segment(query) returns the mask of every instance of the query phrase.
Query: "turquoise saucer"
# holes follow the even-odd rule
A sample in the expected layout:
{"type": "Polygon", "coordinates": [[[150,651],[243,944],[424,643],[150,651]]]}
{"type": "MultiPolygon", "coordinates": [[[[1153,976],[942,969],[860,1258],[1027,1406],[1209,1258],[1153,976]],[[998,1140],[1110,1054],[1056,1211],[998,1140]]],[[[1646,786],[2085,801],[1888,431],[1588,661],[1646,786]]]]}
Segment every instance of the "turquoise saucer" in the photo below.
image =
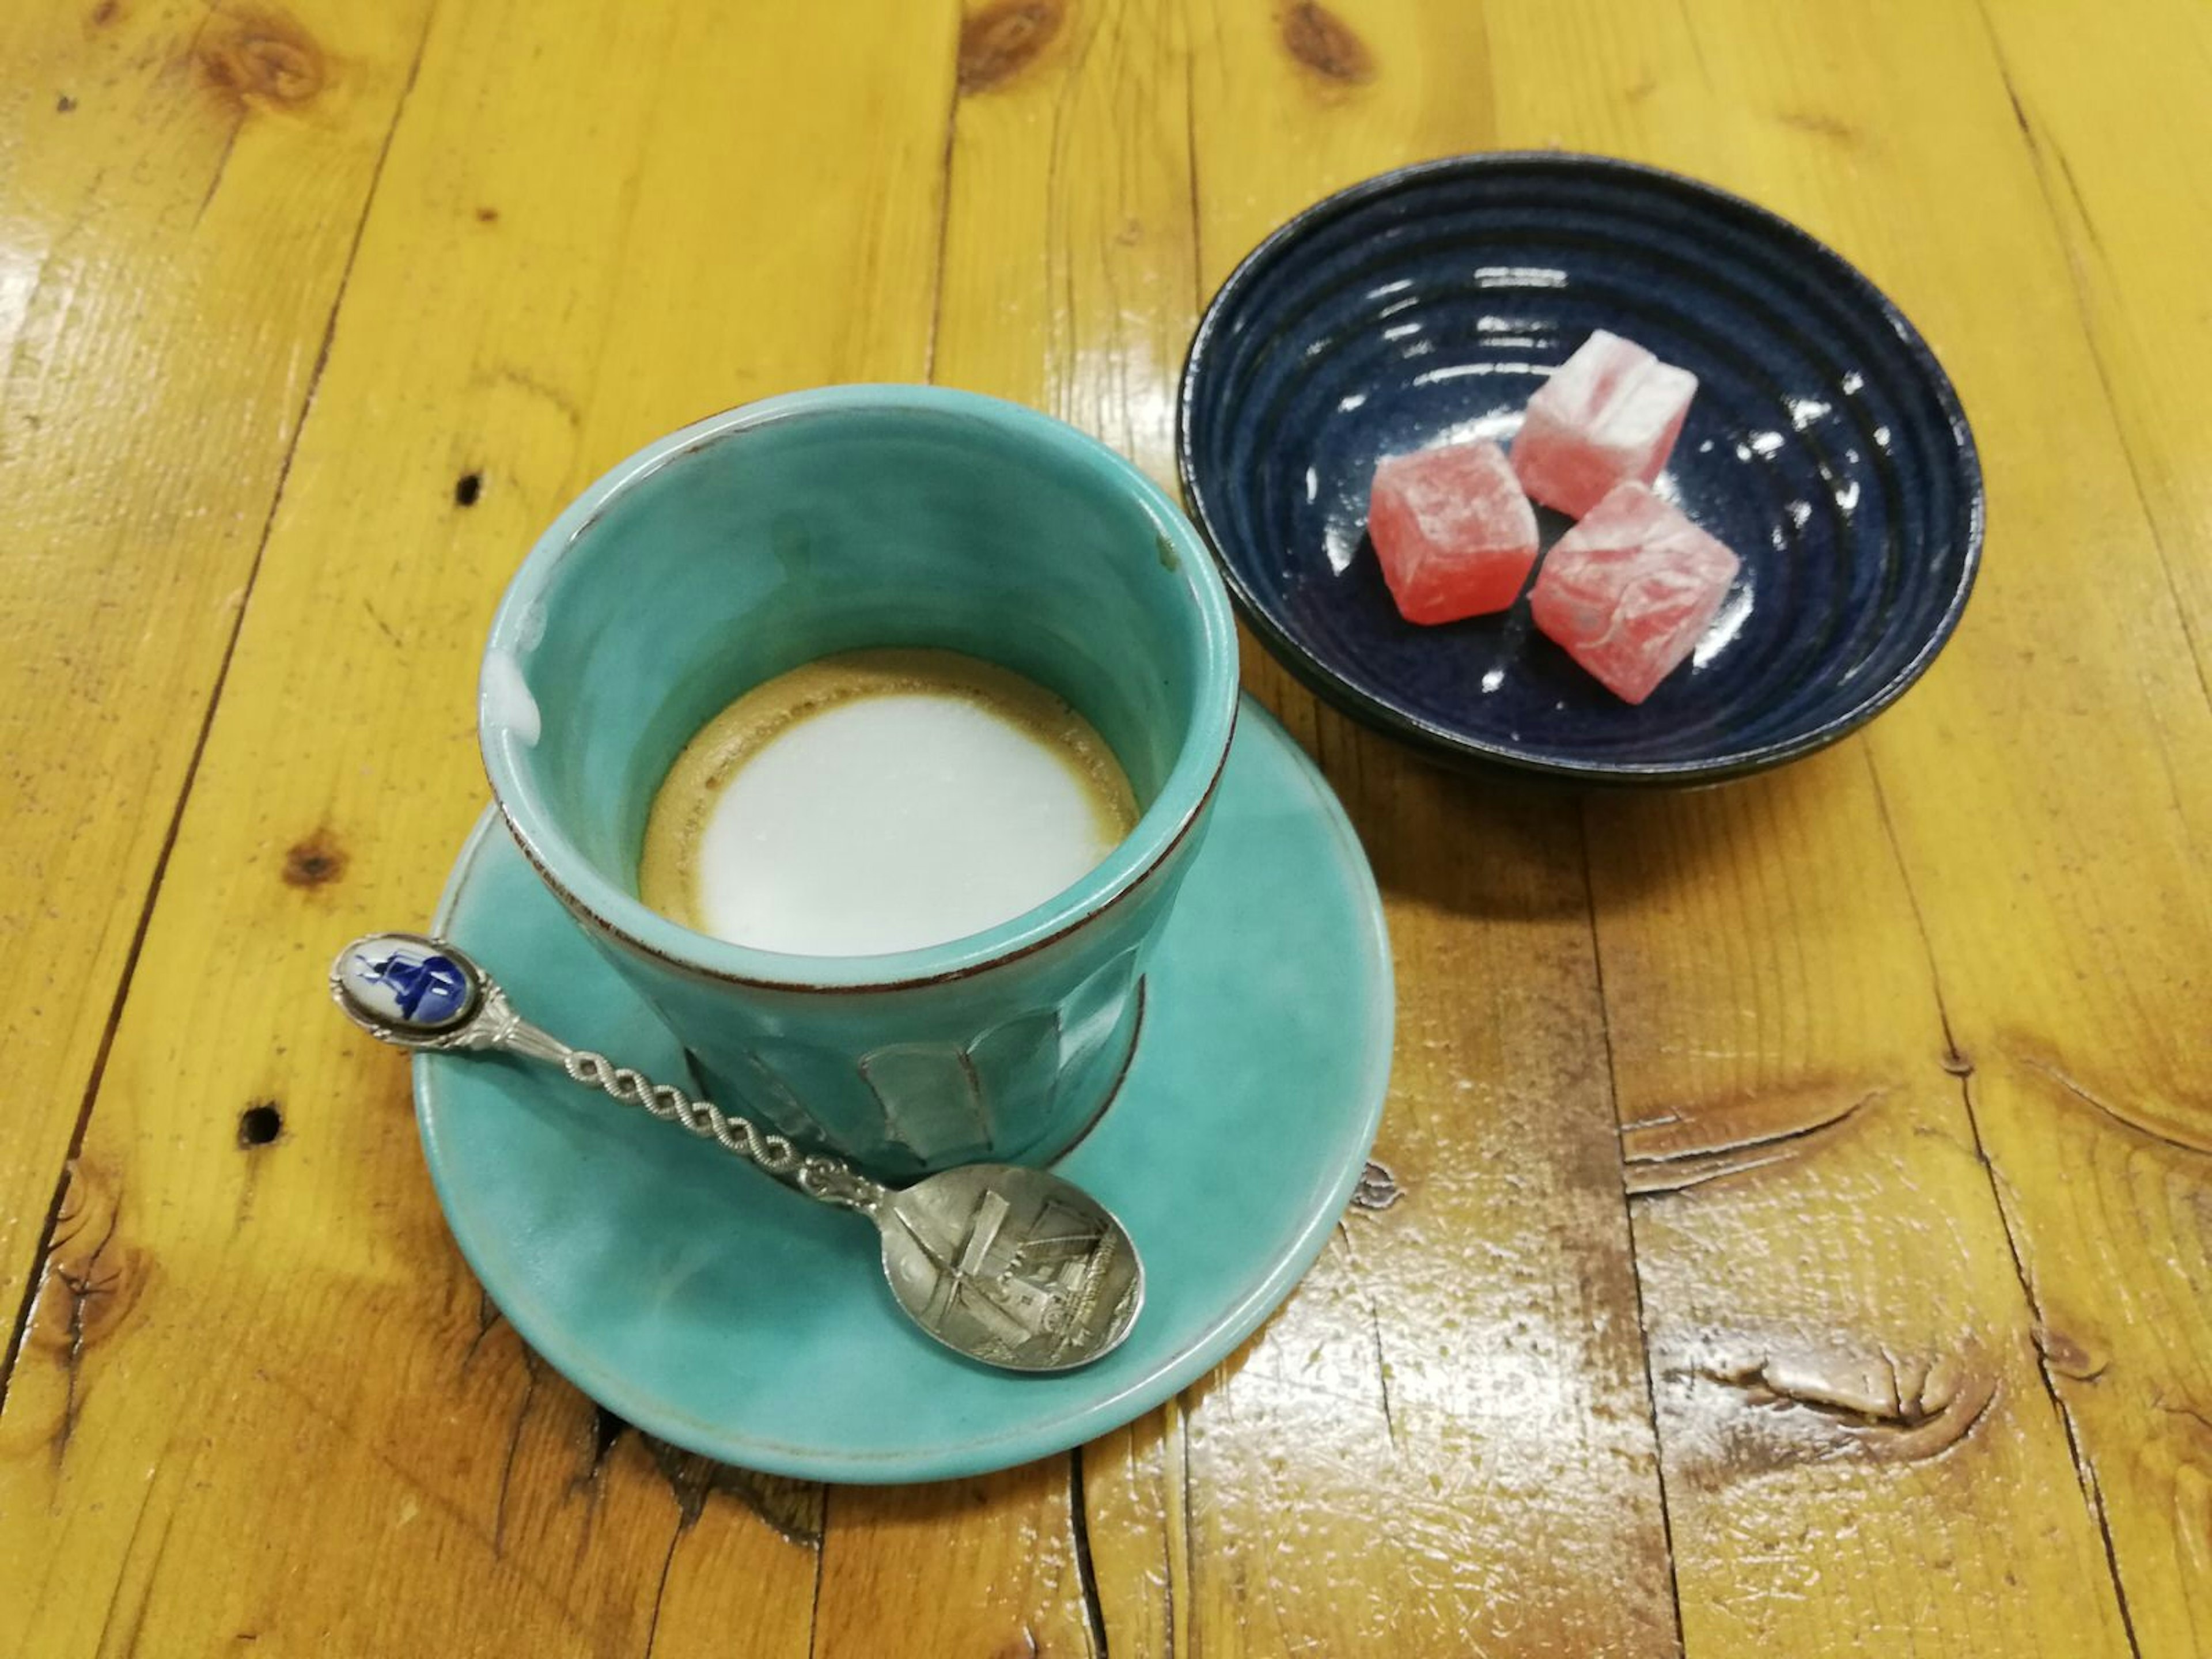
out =
{"type": "MultiPolygon", "coordinates": [[[[483,1285],[522,1337],[586,1395],[653,1435],[714,1458],[763,1471],[828,1481],[902,1482],[975,1474],[1066,1449],[1141,1415],[1224,1359],[1285,1297],[1321,1249],[1362,1168],[1382,1111],[1392,1044],[1394,988],[1379,896],[1356,836],[1324,781],[1273,718],[1247,699],[1206,841],[1149,970],[1143,1033],[1123,1087],[1095,1129],[1055,1166],[1120,1214],[1144,1255],[1147,1299],[1128,1340],[1092,1367],[1049,1376],[999,1374],[954,1356],[901,1318],[881,1278],[875,1231],[854,1217],[816,1206],[670,1127],[615,1107],[544,1068],[504,1058],[417,1055],[414,1089],[427,1160],[453,1233],[483,1285]]],[[[687,1079],[678,1047],[580,936],[488,811],[462,852],[434,925],[503,982],[520,1012],[568,1041],[672,1082],[687,1079]]]]}

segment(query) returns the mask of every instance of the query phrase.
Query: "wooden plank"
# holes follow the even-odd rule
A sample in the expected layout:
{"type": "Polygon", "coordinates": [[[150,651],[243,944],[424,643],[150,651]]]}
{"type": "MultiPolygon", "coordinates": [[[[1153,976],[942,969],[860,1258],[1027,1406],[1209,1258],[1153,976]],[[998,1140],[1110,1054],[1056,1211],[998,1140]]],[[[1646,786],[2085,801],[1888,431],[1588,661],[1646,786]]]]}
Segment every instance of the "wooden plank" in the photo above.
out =
{"type": "MultiPolygon", "coordinates": [[[[896,13],[856,60],[828,21],[665,21],[489,7],[441,17],[370,232],[85,1146],[0,1437],[0,1650],[196,1651],[242,1637],[332,1651],[798,1650],[819,1593],[822,1644],[1170,1650],[1665,1651],[1674,1644],[1574,808],[1436,776],[1254,669],[1353,806],[1389,892],[1407,1014],[1384,1153],[1409,1196],[1347,1226],[1285,1315],[1188,1400],[1066,1462],[925,1492],[821,1494],[676,1460],[593,1412],[484,1315],[421,1182],[398,1066],[330,1030],[314,969],[356,927],[419,910],[477,791],[465,713],[474,647],[495,590],[532,531],[583,477],[633,442],[704,408],[808,380],[923,372],[951,27],[896,13]],[[236,1145],[248,1101],[281,1115],[275,1143],[236,1145]],[[270,970],[210,983],[210,940],[270,970]]],[[[978,187],[954,202],[939,376],[1029,398],[1103,431],[1159,471],[1177,272],[1217,280],[1249,241],[1323,189],[1402,159],[1490,140],[1613,148],[1705,173],[1785,208],[1862,259],[1928,326],[1962,382],[1990,462],[1998,539],[1967,629],[1934,678],[1863,741],[1759,785],[1674,802],[1599,804],[1586,823],[1691,1647],[2093,1653],[2206,1645],[2202,1017],[2208,733],[2184,622],[2197,617],[2185,292],[2148,267],[2176,183],[2125,188],[2127,75],[2142,72],[2142,121],[2190,89],[2157,64],[2083,75],[2055,25],[1998,18],[2002,65],[1969,12],[1882,5],[1424,8],[1257,9],[1082,10],[969,100],[957,138],[978,187]],[[1121,208],[1172,210],[1179,69],[1192,93],[1201,251],[1121,208]]],[[[1049,6],[1002,7],[989,53],[1019,58],[1049,6]]],[[[270,262],[245,215],[221,258],[270,262]]],[[[178,515],[231,485],[194,475],[178,515]]]]}
{"type": "Polygon", "coordinates": [[[1192,1624],[1206,1653],[1358,1652],[1388,1647],[1423,1653],[1665,1655],[1678,1644],[1577,829],[1571,806],[1502,793],[1381,751],[1376,739],[1339,776],[1384,885],[1401,993],[1397,1071],[1378,1154],[1405,1196],[1383,1211],[1349,1215],[1322,1261],[1280,1316],[1191,1402],[1160,1484],[1186,1493],[1192,1624]]]}
{"type": "Polygon", "coordinates": [[[1169,0],[1117,0],[1082,7],[1056,0],[1017,0],[970,11],[963,27],[959,100],[949,157],[951,187],[933,377],[939,381],[1026,402],[1088,431],[1129,456],[1163,483],[1171,483],[1176,378],[1196,316],[1187,95],[1189,61],[1181,9],[1169,0]]]}
{"type": "MultiPolygon", "coordinates": [[[[1581,834],[1572,802],[1448,775],[1320,708],[1248,647],[1247,674],[1319,757],[1356,820],[1385,893],[1399,983],[1400,1028],[1391,1099],[1377,1152],[1405,1196],[1385,1210],[1354,1212],[1286,1310],[1187,1403],[1171,1429],[1094,1449],[1091,1489],[1152,1520],[1167,1549],[1132,1548],[1116,1571],[1164,1578],[1174,1593],[1146,1651],[1293,1652],[1674,1653],[1678,1644],[1582,864],[1581,834]]],[[[1194,9],[1193,124],[1202,271],[1208,290],[1274,223],[1328,191],[1392,165],[1497,142],[1486,15],[1476,8],[1376,3],[1194,9]]]]}
{"type": "Polygon", "coordinates": [[[1945,1034],[1863,754],[1851,749],[1725,792],[1650,803],[1593,803],[1589,812],[1607,1009],[1667,1476],[1668,1505],[1689,1652],[1847,1653],[1875,1640],[1939,1652],[2125,1653],[2099,1543],[2028,1342],[2030,1320],[1957,1079],[1947,1073],[1945,1034]]]}
{"type": "Polygon", "coordinates": [[[973,1654],[1006,1659],[1035,1659],[1035,1656],[1100,1655],[1106,1650],[1088,1597],[1086,1548],[1075,1526],[1067,1458],[1052,1458],[981,1478],[916,1486],[830,1489],[812,1653],[819,1655],[973,1654]]]}
{"type": "MultiPolygon", "coordinates": [[[[1635,1354],[1633,1296],[1602,1076],[1585,1065],[1551,1061],[1547,1019],[1522,1013],[1493,1037],[1484,1009],[1461,1010],[1447,975],[1467,967],[1446,903],[1565,909],[1494,944],[1493,968],[1534,940],[1568,967],[1585,1030],[1597,1022],[1577,851],[1472,884],[1427,867],[1402,872],[1412,891],[1392,912],[1407,996],[1426,986],[1431,1031],[1398,1116],[1437,1102],[1441,1121],[1398,1130],[1389,1152],[1420,1199],[1393,1217],[1362,1218],[1226,1384],[1087,1449],[1082,1461],[1080,1532],[1065,1520],[1066,1486],[1040,1474],[975,1492],[996,1519],[937,1492],[835,1494],[823,1576],[823,1651],[865,1647],[888,1629],[933,1632],[934,1647],[1020,1645],[1073,1624],[1068,1552],[1087,1547],[1097,1593],[1095,1630],[1078,1632],[1119,1653],[1334,1647],[1393,1631],[1419,1644],[1486,1628],[1533,1651],[1563,1639],[1609,1652],[1673,1648],[1652,1451],[1635,1354]],[[1547,1169],[1575,1164],[1602,1178],[1577,1194],[1477,1180],[1437,1167],[1468,1158],[1463,1100],[1474,1078],[1500,1070],[1509,1049],[1521,1088],[1499,1091],[1491,1119],[1525,1135],[1547,1169]],[[984,1606],[945,1614],[939,1581],[901,1561],[915,1516],[950,1514],[981,1535],[1028,1540],[1028,1571],[1000,1577],[984,1606]],[[1565,1374],[1553,1414],[1533,1423],[1523,1396],[1480,1382],[1468,1344],[1433,1345],[1433,1325],[1522,1323],[1530,1364],[1565,1374]],[[1623,1462],[1597,1485],[1626,1512],[1588,1515],[1546,1494],[1572,1488],[1587,1457],[1623,1462]],[[1625,1561],[1628,1595],[1564,1566],[1575,1552],[1625,1561]],[[1322,1548],[1364,1557],[1358,1585],[1310,1568],[1322,1548]],[[1480,1275],[1493,1281],[1469,1315],[1462,1285],[1480,1275]],[[1590,1225],[1547,1237],[1562,1207],[1590,1225]],[[1594,1303],[1607,1322],[1595,1338],[1583,1329],[1594,1303]],[[1454,1243],[1453,1228],[1480,1216],[1481,1231],[1454,1243]],[[1407,969],[1408,933],[1431,957],[1407,969]],[[1554,1086],[1576,1107],[1560,1128],[1554,1086]],[[1401,1547],[1373,1549],[1403,1523],[1401,1547]]],[[[1164,477],[1174,374],[1194,311],[1182,38],[1174,12],[1133,3],[1066,17],[1048,8],[1003,8],[970,18],[967,81],[956,130],[937,378],[1036,403],[1097,431],[1164,477]]],[[[1384,753],[1369,835],[1433,848],[1468,830],[1467,791],[1384,753]]],[[[1327,729],[1350,774],[1356,739],[1330,719],[1327,729]]],[[[1282,698],[1310,733],[1323,727],[1305,698],[1282,698]]],[[[1520,824],[1528,845],[1541,847],[1541,823],[1520,824]]]]}
{"type": "Polygon", "coordinates": [[[1869,3],[1797,9],[1698,0],[1671,16],[1533,6],[1490,14],[1500,87],[1517,89],[1514,128],[1683,167],[1771,203],[1857,258],[1923,323],[1961,385],[1988,466],[1995,526],[1987,574],[1958,643],[1927,683],[1859,744],[1769,779],[1703,797],[1591,803],[1588,814],[1616,1079],[1629,1158],[1686,1638],[1692,1651],[1855,1652],[1869,1640],[1944,1652],[2126,1653],[2132,1636],[2108,1565],[2094,1466],[2077,1462],[2075,1423],[2054,1406],[2049,1304],[2024,1288],[2014,1252],[2054,1222],[2066,1167],[2028,1136],[2049,1111],[2019,1097],[1996,1108],[1984,1039],[2023,1027],[2078,1055],[2128,1053],[2144,1075],[2169,1078],[2186,1016],[2170,992],[2203,944],[2185,872],[2188,822],[2158,744],[2114,745],[2114,730],[2148,730],[2201,754],[2200,738],[2170,724],[2196,700],[2183,640],[2071,311],[2066,278],[1977,17],[1965,9],[1869,3]],[[2022,674],[2021,656],[2062,639],[2063,689],[2022,674]],[[2060,982],[2083,1007],[2066,1018],[2037,988],[2060,982]],[[2114,981],[2109,998],[2075,983],[2085,961],[2114,981]],[[1551,94],[1571,58],[1582,90],[1557,106],[1551,94]]]}
{"type": "MultiPolygon", "coordinates": [[[[1188,325],[1193,287],[1180,21],[1170,0],[1114,0],[1080,6],[1055,0],[1005,0],[963,18],[957,74],[958,95],[947,147],[949,190],[932,379],[1037,406],[1095,433],[1165,479],[1171,475],[1172,376],[1188,325]]],[[[890,1644],[917,1653],[1045,1654],[1123,1652],[1127,1644],[1110,1585],[1094,1582],[1093,1545],[1111,1553],[1115,1540],[1091,1530],[1081,1470],[1060,1457],[980,1480],[832,1492],[815,1644],[821,1659],[875,1656],[890,1644]]]]}
{"type": "Polygon", "coordinates": [[[426,8],[419,0],[369,9],[304,0],[287,16],[155,0],[131,6],[21,3],[0,16],[0,496],[9,506],[0,576],[0,1095],[9,1103],[9,1133],[0,1139],[0,1305],[13,1333],[144,911],[304,406],[385,142],[417,54],[426,8]]]}
{"type": "Polygon", "coordinates": [[[927,358],[952,33],[942,13],[886,9],[855,57],[841,15],[788,6],[731,25],[711,8],[657,14],[587,0],[557,7],[513,1],[441,9],[389,158],[106,1069],[0,1434],[0,1652],[212,1652],[249,1635],[285,1651],[804,1653],[818,1564],[819,1492],[709,1468],[644,1443],[530,1359],[489,1311],[446,1235],[415,1146],[403,1063],[335,1020],[319,985],[323,963],[347,936],[423,913],[483,795],[470,719],[477,655],[495,598],[531,538],[580,484],[637,442],[704,409],[837,376],[918,377],[927,358]]]}
{"type": "MultiPolygon", "coordinates": [[[[2212,244],[2212,205],[2201,167],[2212,123],[2199,87],[2212,29],[2202,8],[2143,3],[2111,16],[2091,52],[2033,8],[1986,8],[1996,59],[1978,76],[1978,104],[2017,118],[2007,194],[2046,206],[2057,234],[2038,239],[2036,305],[2005,330],[2087,327],[2048,380],[1989,340],[1991,372],[2007,374],[2016,402],[2014,512],[2074,557],[2021,560],[2003,594],[2051,665],[2031,709],[1998,661],[1979,662],[1981,695],[1953,728],[1966,745],[1996,741],[2006,716],[2033,725],[2033,741],[2012,744],[2011,809],[1971,857],[1958,838],[1977,833],[1964,790],[1917,793],[1896,799],[1896,821],[1953,1024],[1975,1068],[1968,1081],[2038,1316],[2045,1376],[2066,1418],[2143,1654],[2212,1652],[2212,1247],[2200,1219],[2212,1199],[2212,1053],[2204,1020],[2204,963],[2212,957],[2212,731],[2203,679],[2212,658],[2212,478],[2203,459],[2212,422],[2202,392],[2212,361],[2202,284],[2190,276],[2212,244]],[[2082,488],[2086,450],[2098,488],[2082,488]]],[[[2011,257],[1960,227],[1959,258],[2011,257]]],[[[1990,757],[1978,755],[1963,783],[1989,786],[1990,757]]]]}
{"type": "Polygon", "coordinates": [[[2212,13],[2183,0],[2133,0],[2111,15],[2090,52],[2063,17],[2039,8],[1984,7],[2007,91],[2041,189],[2063,234],[2067,265],[2104,389],[2125,441],[2136,486],[2202,671],[2212,678],[2212,476],[2203,459],[2212,448],[2212,408],[2204,393],[2212,362],[2200,270],[2212,237],[2212,191],[2202,161],[2212,143],[2212,112],[2201,93],[2212,54],[2212,13]]]}

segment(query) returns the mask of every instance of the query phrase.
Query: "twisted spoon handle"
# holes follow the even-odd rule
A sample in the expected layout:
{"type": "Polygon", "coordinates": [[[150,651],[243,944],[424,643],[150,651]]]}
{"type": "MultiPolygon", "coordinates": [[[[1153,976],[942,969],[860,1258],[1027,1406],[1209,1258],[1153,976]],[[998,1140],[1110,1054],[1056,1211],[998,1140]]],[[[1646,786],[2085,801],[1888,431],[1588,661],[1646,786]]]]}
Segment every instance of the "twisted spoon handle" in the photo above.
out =
{"type": "Polygon", "coordinates": [[[785,1137],[614,1063],[600,1054],[574,1048],[520,1016],[498,983],[467,955],[441,940],[396,933],[367,936],[341,952],[330,977],[337,1005],[359,1025],[385,1042],[417,1051],[489,1050],[512,1053],[559,1066],[574,1081],[708,1139],[817,1201],[873,1215],[888,1195],[884,1188],[836,1157],[803,1152],[785,1137]]]}
{"type": "Polygon", "coordinates": [[[633,1069],[618,1066],[595,1052],[568,1049],[559,1061],[567,1076],[580,1085],[601,1091],[618,1103],[638,1106],[649,1115],[709,1139],[819,1201],[871,1213],[884,1194],[882,1188],[842,1161],[823,1154],[802,1154],[786,1137],[762,1129],[747,1118],[724,1112],[710,1102],[695,1101],[672,1085],[654,1083],[633,1069]]]}

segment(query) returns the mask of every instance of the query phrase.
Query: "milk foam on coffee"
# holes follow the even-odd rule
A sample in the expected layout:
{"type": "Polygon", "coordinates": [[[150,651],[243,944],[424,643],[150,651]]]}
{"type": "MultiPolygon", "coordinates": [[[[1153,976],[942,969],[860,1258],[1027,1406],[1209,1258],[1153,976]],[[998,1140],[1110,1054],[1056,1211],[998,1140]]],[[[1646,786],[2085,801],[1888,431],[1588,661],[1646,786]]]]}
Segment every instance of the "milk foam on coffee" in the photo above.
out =
{"type": "Polygon", "coordinates": [[[639,878],[646,902],[701,932],[766,950],[807,955],[872,955],[930,945],[987,930],[1041,903],[1089,873],[1134,826],[1134,796],[1110,749],[1082,717],[1042,687],[999,667],[947,651],[878,650],[828,656],[765,683],[726,708],[686,745],[654,799],[639,878]]]}

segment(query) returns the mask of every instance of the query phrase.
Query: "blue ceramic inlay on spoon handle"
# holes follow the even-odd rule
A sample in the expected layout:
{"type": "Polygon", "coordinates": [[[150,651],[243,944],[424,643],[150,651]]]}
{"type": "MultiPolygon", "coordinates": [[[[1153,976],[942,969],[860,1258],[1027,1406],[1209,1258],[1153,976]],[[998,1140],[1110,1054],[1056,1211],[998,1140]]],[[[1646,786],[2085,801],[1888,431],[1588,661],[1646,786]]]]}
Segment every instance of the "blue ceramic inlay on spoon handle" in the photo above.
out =
{"type": "Polygon", "coordinates": [[[718,1144],[812,1200],[865,1215],[879,1228],[884,1274],[902,1310],[936,1340],[988,1364],[1018,1371],[1058,1371],[1089,1363],[1121,1345],[1143,1300],[1143,1270],[1133,1243],[1116,1218],[1078,1187],[1042,1170],[982,1164],[944,1171],[902,1190],[887,1189],[837,1158],[803,1152],[785,1138],[588,1051],[574,1049],[516,1014],[501,988],[466,954],[445,942],[405,933],[368,934],[341,951],[329,975],[333,999],[353,1022],[383,1042],[416,1051],[505,1051],[556,1066],[573,1080],[718,1144]]]}

